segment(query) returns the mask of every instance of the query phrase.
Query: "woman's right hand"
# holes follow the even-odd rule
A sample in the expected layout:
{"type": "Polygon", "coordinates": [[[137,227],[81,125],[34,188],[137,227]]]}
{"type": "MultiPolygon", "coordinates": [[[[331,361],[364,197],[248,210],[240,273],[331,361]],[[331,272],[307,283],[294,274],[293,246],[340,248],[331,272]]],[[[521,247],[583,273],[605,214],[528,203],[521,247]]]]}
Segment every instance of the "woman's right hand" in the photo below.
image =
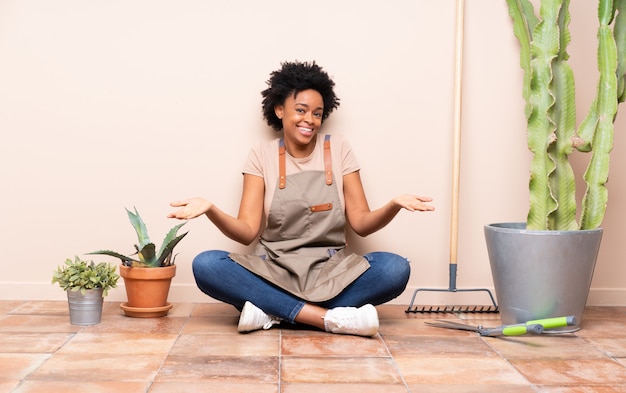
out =
{"type": "Polygon", "coordinates": [[[187,220],[192,219],[207,213],[213,205],[212,203],[205,199],[200,197],[195,197],[184,200],[171,202],[169,206],[176,207],[180,208],[174,212],[168,214],[167,218],[173,218],[183,220],[187,220]]]}

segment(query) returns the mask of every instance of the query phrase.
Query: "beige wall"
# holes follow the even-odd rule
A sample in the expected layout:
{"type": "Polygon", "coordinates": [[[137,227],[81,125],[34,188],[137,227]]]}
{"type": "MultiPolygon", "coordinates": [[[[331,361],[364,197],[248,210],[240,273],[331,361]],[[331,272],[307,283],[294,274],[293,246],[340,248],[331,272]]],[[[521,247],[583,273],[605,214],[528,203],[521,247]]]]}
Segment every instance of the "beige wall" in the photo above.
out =
{"type": "MultiPolygon", "coordinates": [[[[123,208],[137,206],[158,244],[173,223],[165,218],[170,200],[203,194],[225,210],[236,215],[241,187],[240,169],[251,144],[274,135],[260,118],[260,94],[269,73],[285,60],[315,60],[333,75],[342,104],[325,125],[325,131],[344,133],[351,142],[362,165],[362,175],[371,206],[376,208],[397,194],[409,192],[434,196],[437,212],[425,214],[402,212],[387,228],[365,239],[350,237],[350,245],[359,252],[393,250],[412,259],[413,272],[407,291],[395,302],[407,303],[416,287],[447,288],[448,278],[451,183],[455,1],[397,0],[386,2],[367,0],[324,0],[303,4],[285,1],[164,1],[0,0],[0,205],[2,209],[0,299],[62,299],[66,295],[50,282],[52,270],[66,258],[104,247],[130,253],[134,239],[123,208]]],[[[528,153],[525,141],[517,50],[504,0],[467,0],[466,4],[458,288],[493,287],[482,230],[484,223],[525,220],[528,153]]],[[[605,233],[589,303],[626,305],[621,223],[626,199],[625,116],[618,118],[605,233]]],[[[204,249],[243,250],[201,218],[186,225],[191,232],[179,247],[178,272],[171,291],[171,301],[212,301],[196,290],[190,266],[193,256],[204,249]]],[[[581,108],[590,102],[595,82],[595,65],[582,62],[594,58],[595,2],[573,2],[573,44],[570,50],[578,76],[581,108]]],[[[487,303],[485,295],[422,293],[416,301],[422,304],[487,303]]],[[[112,291],[108,300],[124,300],[122,287],[112,291]]]]}

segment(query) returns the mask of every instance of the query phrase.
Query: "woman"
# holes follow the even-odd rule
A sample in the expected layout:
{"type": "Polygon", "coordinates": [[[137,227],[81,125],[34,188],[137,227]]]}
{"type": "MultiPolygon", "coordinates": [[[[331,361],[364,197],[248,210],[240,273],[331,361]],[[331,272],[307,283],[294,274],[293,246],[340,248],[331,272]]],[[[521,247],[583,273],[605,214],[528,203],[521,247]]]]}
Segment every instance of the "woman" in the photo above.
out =
{"type": "Polygon", "coordinates": [[[273,129],[283,132],[283,137],[261,143],[251,150],[243,172],[244,179],[242,197],[237,218],[227,214],[204,198],[194,198],[170,203],[179,210],[169,214],[170,218],[191,219],[205,214],[227,237],[246,245],[259,240],[254,255],[243,255],[214,250],[201,253],[193,260],[193,271],[198,287],[209,296],[233,305],[241,311],[238,329],[242,333],[269,327],[282,321],[307,325],[335,333],[372,336],[378,332],[378,316],[374,305],[385,303],[403,293],[408,281],[410,269],[407,259],[388,252],[376,252],[361,256],[346,251],[345,222],[360,236],[366,236],[382,228],[392,220],[401,209],[412,211],[433,211],[430,197],[406,195],[396,197],[379,209],[370,210],[361,182],[358,164],[348,143],[339,135],[319,134],[322,123],[340,103],[334,92],[334,82],[316,63],[284,62],[281,68],[270,75],[267,89],[262,92],[264,118],[273,129]]]}

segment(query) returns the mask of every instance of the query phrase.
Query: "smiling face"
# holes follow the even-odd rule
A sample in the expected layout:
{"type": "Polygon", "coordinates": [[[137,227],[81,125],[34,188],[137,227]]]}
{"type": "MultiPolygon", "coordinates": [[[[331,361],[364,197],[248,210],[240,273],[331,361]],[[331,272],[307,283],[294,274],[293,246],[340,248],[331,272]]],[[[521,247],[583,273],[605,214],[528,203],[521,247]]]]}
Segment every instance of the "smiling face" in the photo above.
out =
{"type": "Polygon", "coordinates": [[[278,118],[282,120],[286,150],[294,157],[306,157],[312,152],[315,146],[315,138],[322,123],[323,112],[324,108],[323,99],[320,93],[312,89],[308,89],[302,91],[295,95],[289,95],[283,104],[275,107],[275,112],[278,118]]]}

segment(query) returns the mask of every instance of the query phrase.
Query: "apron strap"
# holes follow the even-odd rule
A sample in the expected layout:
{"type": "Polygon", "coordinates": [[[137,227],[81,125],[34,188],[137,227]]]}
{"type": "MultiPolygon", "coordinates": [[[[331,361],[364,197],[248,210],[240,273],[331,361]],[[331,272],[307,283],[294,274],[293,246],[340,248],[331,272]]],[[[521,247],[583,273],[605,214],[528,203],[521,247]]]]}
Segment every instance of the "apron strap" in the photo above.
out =
{"type": "Polygon", "coordinates": [[[324,159],[326,179],[326,184],[331,186],[333,182],[332,171],[332,164],[330,148],[330,134],[325,135],[324,148],[324,159]]]}
{"type": "MultiPolygon", "coordinates": [[[[330,147],[330,135],[326,134],[324,142],[324,160],[326,184],[331,185],[333,184],[332,169],[332,163],[330,147]]],[[[281,138],[279,142],[279,189],[284,189],[286,185],[286,166],[285,149],[284,140],[281,138]]]]}
{"type": "Polygon", "coordinates": [[[284,140],[281,138],[279,142],[279,189],[284,189],[286,184],[286,165],[284,140]]]}

